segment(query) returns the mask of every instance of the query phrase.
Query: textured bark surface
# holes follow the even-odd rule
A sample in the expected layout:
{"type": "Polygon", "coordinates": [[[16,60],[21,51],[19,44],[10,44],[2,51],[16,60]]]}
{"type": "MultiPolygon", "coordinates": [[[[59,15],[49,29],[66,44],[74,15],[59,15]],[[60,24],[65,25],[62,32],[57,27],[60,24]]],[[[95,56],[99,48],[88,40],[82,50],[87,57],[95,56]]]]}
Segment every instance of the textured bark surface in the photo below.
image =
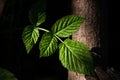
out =
{"type": "MultiPolygon", "coordinates": [[[[99,10],[97,6],[97,2],[96,1],[98,0],[72,0],[72,14],[80,16],[84,18],[85,18],[85,22],[83,23],[78,31],[73,34],[72,39],[83,42],[84,43],[88,46],[89,46],[90,50],[93,48],[98,47],[100,47],[100,43],[99,30],[99,10]]],[[[68,76],[68,80],[96,80],[98,79],[91,77],[87,78],[86,79],[84,74],[80,74],[70,71],[69,70],[68,76]]]]}
{"type": "Polygon", "coordinates": [[[90,49],[94,47],[100,47],[100,43],[99,30],[100,30],[99,27],[99,11],[97,7],[97,3],[96,0],[72,0],[72,10],[73,14],[78,15],[84,18],[85,18],[85,22],[81,25],[80,29],[74,34],[72,38],[79,41],[83,42],[87,45],[88,45],[90,49]]]}

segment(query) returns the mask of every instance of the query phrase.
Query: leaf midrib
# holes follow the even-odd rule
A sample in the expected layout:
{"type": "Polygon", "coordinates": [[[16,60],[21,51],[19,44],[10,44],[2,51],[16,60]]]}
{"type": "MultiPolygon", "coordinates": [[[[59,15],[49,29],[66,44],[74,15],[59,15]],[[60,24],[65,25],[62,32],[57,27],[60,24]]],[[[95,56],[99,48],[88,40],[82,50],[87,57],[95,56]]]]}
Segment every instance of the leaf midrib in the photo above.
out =
{"type": "MultiPolygon", "coordinates": [[[[83,63],[82,63],[80,59],[74,54],[71,54],[77,58],[77,61],[78,59],[80,63],[85,64],[83,63]]],[[[64,43],[62,44],[65,44],[66,47],[73,53],[70,48],[67,44],[64,43]]],[[[86,62],[91,63],[86,60],[85,60],[86,59],[88,58],[85,58],[84,60],[86,62]]],[[[80,55],[82,56],[83,55],[79,54],[80,55]]],[[[87,57],[85,56],[84,56],[83,57],[87,57]]]]}
{"type": "MultiPolygon", "coordinates": [[[[35,37],[33,37],[34,33],[33,35],[35,29],[36,29],[38,28],[34,28],[32,31],[31,40],[32,38],[31,42],[33,39],[34,45],[36,43],[33,38],[35,37]]],[[[35,32],[36,34],[36,31],[35,32]]]]}
{"type": "Polygon", "coordinates": [[[52,36],[50,43],[49,41],[49,46],[47,48],[44,53],[46,53],[46,51],[48,51],[51,41],[52,43],[53,38],[52,36]]]}
{"type": "Polygon", "coordinates": [[[67,25],[67,27],[65,27],[56,33],[54,34],[58,34],[63,31],[70,26],[80,21],[76,21],[72,23],[67,25]]]}

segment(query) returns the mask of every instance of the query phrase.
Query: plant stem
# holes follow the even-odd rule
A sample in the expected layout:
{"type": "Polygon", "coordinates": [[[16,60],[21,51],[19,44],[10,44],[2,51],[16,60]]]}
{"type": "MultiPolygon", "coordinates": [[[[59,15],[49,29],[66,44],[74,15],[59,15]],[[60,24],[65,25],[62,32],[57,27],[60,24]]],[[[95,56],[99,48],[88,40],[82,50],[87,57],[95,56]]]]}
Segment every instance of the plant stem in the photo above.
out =
{"type": "Polygon", "coordinates": [[[46,32],[51,32],[49,30],[42,28],[38,27],[38,29],[46,32]]]}
{"type": "MultiPolygon", "coordinates": [[[[42,28],[38,27],[38,29],[46,32],[51,32],[49,30],[42,28]]],[[[64,43],[62,39],[60,39],[55,33],[54,35],[55,37],[63,43],[64,43]]]]}
{"type": "Polygon", "coordinates": [[[60,39],[55,33],[54,35],[55,37],[63,43],[64,43],[62,39],[60,39]]]}

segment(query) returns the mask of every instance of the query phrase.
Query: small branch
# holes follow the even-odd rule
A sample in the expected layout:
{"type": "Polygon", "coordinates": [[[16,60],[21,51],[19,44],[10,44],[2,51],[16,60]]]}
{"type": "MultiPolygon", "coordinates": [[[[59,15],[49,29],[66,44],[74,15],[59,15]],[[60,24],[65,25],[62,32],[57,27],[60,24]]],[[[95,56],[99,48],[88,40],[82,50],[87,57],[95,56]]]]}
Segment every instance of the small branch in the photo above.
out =
{"type": "Polygon", "coordinates": [[[63,43],[64,43],[62,39],[60,39],[55,33],[54,35],[55,37],[63,43]]]}
{"type": "Polygon", "coordinates": [[[42,28],[38,27],[38,29],[46,32],[51,32],[49,30],[42,28]]]}

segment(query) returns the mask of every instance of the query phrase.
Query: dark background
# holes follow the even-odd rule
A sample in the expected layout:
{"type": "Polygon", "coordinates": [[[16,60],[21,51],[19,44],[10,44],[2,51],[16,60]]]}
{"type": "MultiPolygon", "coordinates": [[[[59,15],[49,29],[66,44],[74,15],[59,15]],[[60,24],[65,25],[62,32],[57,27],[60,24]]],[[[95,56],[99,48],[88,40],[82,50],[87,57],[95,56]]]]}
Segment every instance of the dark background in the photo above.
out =
{"type": "Polygon", "coordinates": [[[113,67],[117,70],[118,70],[119,73],[120,71],[120,61],[119,63],[120,59],[120,55],[119,57],[120,53],[119,50],[120,46],[119,48],[120,42],[120,35],[119,26],[119,22],[120,14],[119,16],[120,12],[118,11],[118,7],[120,7],[117,1],[113,1],[111,0],[109,1],[108,10],[108,42],[109,42],[108,46],[109,56],[108,54],[109,60],[109,65],[113,67]]]}
{"type": "MultiPolygon", "coordinates": [[[[51,56],[46,58],[39,58],[39,54],[38,45],[36,45],[30,53],[28,56],[27,54],[21,37],[24,27],[30,24],[28,16],[28,12],[31,8],[31,6],[39,0],[11,0],[13,1],[7,0],[5,4],[5,5],[2,17],[0,19],[0,31],[1,29],[0,34],[1,38],[0,43],[1,41],[0,54],[0,67],[7,69],[13,73],[14,73],[16,77],[20,80],[37,80],[37,79],[41,80],[45,78],[48,78],[48,80],[52,80],[50,79],[57,80],[67,80],[67,70],[62,66],[60,60],[59,62],[58,52],[51,56]]],[[[67,0],[66,1],[60,0],[62,1],[54,1],[54,4],[52,0],[51,1],[47,1],[47,10],[46,8],[47,16],[46,22],[47,23],[43,24],[45,28],[50,29],[51,25],[59,18],[63,16],[68,14],[69,12],[68,6],[69,4],[66,5],[67,0]],[[66,6],[68,7],[65,7],[66,6]]]]}
{"type": "MultiPolygon", "coordinates": [[[[28,17],[28,12],[31,7],[31,5],[38,1],[39,0],[11,0],[13,1],[7,0],[5,4],[5,5],[2,17],[0,19],[0,43],[1,41],[0,48],[0,67],[6,68],[7,69],[14,73],[17,78],[21,80],[35,80],[35,78],[53,77],[56,80],[67,80],[67,71],[61,64],[58,58],[58,54],[57,52],[53,55],[49,57],[45,58],[39,58],[39,54],[38,45],[36,45],[30,53],[28,56],[27,54],[21,38],[22,32],[25,26],[29,25],[30,23],[28,17]]],[[[120,64],[115,62],[118,61],[119,58],[117,57],[119,53],[119,47],[116,47],[116,44],[119,44],[119,36],[118,32],[119,32],[117,28],[114,27],[118,26],[114,24],[116,24],[116,21],[114,21],[112,16],[110,16],[114,13],[108,12],[112,9],[109,5],[107,0],[98,0],[99,4],[98,3],[99,7],[101,16],[101,29],[100,27],[101,33],[101,37],[102,51],[105,55],[107,53],[105,64],[109,67],[113,67],[117,69],[119,69],[120,64]],[[111,28],[112,30],[112,31],[110,30],[111,28]]],[[[44,23],[45,28],[50,29],[51,25],[58,19],[66,15],[70,14],[71,10],[70,11],[71,5],[71,1],[69,0],[47,0],[47,8],[46,10],[47,14],[47,18],[45,24],[44,23]]]]}

